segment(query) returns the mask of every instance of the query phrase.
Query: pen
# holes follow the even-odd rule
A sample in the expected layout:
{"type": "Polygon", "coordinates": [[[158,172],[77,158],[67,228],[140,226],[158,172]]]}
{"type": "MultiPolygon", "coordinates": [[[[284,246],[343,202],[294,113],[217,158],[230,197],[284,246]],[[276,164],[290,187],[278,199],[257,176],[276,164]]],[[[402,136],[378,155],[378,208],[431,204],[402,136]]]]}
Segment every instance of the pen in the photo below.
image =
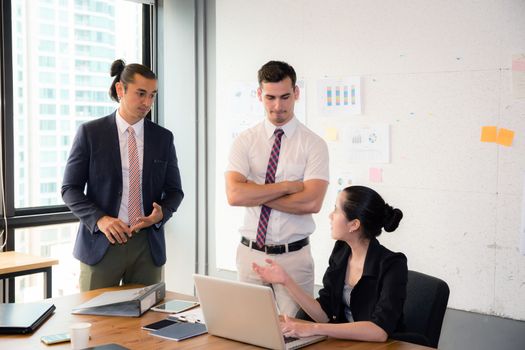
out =
{"type": "Polygon", "coordinates": [[[178,316],[177,319],[183,322],[192,323],[201,323],[199,319],[193,318],[189,318],[185,316],[181,315],[182,316],[178,316]]]}

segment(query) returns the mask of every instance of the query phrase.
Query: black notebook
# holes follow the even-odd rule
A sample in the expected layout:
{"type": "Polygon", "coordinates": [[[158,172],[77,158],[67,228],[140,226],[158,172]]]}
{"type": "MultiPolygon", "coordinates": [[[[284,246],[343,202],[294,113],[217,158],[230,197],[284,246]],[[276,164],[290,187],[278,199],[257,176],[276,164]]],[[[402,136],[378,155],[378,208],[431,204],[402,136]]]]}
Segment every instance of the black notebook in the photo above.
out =
{"type": "Polygon", "coordinates": [[[190,323],[178,322],[169,326],[150,332],[151,335],[157,336],[168,339],[179,341],[206,333],[207,333],[207,329],[205,325],[200,323],[190,323]]]}
{"type": "Polygon", "coordinates": [[[47,302],[37,302],[33,303],[14,303],[0,304],[0,334],[24,334],[33,332],[54,312],[55,308],[54,304],[47,302]]]}

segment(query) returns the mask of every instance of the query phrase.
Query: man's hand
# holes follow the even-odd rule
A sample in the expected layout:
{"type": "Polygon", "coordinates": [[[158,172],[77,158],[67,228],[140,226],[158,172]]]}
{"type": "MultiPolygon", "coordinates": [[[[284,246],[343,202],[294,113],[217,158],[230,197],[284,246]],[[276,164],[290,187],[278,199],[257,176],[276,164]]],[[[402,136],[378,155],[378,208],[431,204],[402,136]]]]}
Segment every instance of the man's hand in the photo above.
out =
{"type": "Polygon", "coordinates": [[[153,209],[150,215],[146,217],[140,217],[137,219],[137,223],[135,225],[131,226],[130,231],[131,233],[135,233],[139,231],[143,228],[151,226],[161,221],[162,221],[163,217],[162,207],[156,203],[154,201],[153,205],[153,209]]]}
{"type": "Polygon", "coordinates": [[[97,225],[99,229],[107,238],[111,244],[115,244],[117,242],[120,244],[126,243],[129,236],[131,238],[132,232],[128,226],[123,222],[120,219],[108,216],[103,216],[97,221],[97,225]]]}

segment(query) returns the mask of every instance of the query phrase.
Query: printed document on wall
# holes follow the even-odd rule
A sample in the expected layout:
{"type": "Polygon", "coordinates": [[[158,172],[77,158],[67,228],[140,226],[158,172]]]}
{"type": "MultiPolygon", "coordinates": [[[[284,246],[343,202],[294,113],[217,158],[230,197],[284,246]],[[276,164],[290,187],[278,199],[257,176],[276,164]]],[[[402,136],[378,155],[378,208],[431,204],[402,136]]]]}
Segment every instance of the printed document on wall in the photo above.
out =
{"type": "Polygon", "coordinates": [[[318,99],[319,113],[321,116],[344,115],[357,115],[361,114],[361,100],[360,77],[346,77],[339,79],[323,79],[318,81],[318,99]]]}
{"type": "MultiPolygon", "coordinates": [[[[265,117],[264,105],[259,99],[257,95],[258,86],[257,82],[239,81],[234,81],[229,84],[228,99],[228,110],[227,114],[228,118],[227,122],[228,126],[228,141],[232,141],[243,131],[262,121],[265,117]]],[[[306,124],[306,90],[304,80],[298,80],[296,83],[299,88],[300,93],[299,98],[296,102],[294,112],[296,117],[304,124],[306,124]]]]}
{"type": "Polygon", "coordinates": [[[347,160],[352,163],[390,163],[390,132],[388,124],[380,124],[362,125],[350,124],[344,128],[344,135],[341,139],[344,145],[344,148],[347,155],[347,160]]]}
{"type": "Polygon", "coordinates": [[[257,82],[241,82],[237,81],[231,83],[229,87],[228,97],[229,106],[227,114],[228,118],[227,123],[229,131],[228,134],[230,143],[241,132],[261,121],[264,116],[264,109],[257,96],[257,82]]]}

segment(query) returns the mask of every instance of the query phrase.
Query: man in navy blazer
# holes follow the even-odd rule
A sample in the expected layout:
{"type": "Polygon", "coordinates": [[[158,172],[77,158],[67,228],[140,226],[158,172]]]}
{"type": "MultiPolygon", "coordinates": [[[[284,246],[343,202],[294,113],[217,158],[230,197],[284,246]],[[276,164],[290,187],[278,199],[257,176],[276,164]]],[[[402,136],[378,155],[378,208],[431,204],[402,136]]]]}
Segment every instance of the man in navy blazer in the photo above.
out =
{"type": "Polygon", "coordinates": [[[110,90],[111,97],[119,102],[119,108],[113,113],[105,117],[88,122],[80,126],[71,149],[63,178],[62,195],[64,202],[79,219],[80,223],[73,254],[81,262],[80,287],[82,291],[128,283],[149,284],[161,282],[162,268],[166,261],[166,249],[164,231],[164,224],[177,209],[183,198],[183,194],[172,132],[144,118],[151,109],[157,90],[157,78],[149,68],[139,64],[126,64],[121,60],[116,60],[111,67],[111,76],[115,77],[110,90]],[[140,167],[140,186],[136,185],[141,214],[134,222],[130,222],[131,213],[130,198],[134,199],[131,181],[132,176],[131,164],[136,162],[130,158],[128,153],[137,154],[140,167]],[[127,148],[130,143],[136,144],[134,152],[127,148]],[[131,133],[134,141],[128,142],[131,133]]]}

